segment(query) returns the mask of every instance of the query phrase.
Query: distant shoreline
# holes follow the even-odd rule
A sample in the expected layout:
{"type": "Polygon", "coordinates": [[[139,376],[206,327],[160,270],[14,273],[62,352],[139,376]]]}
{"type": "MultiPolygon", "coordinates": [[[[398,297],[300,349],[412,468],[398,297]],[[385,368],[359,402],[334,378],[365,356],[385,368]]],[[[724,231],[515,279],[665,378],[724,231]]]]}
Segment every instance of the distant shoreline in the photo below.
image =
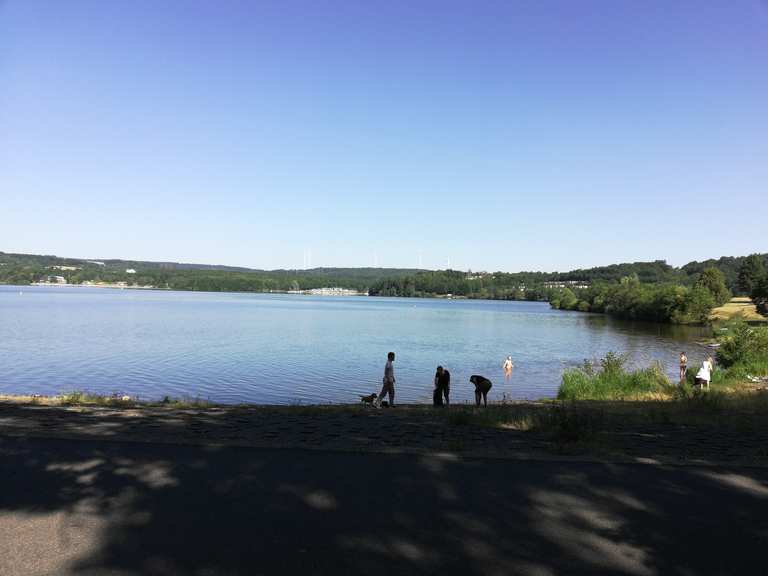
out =
{"type": "MultiPolygon", "coordinates": [[[[0,286],[8,286],[17,287],[21,289],[31,287],[72,288],[99,288],[129,290],[153,290],[169,292],[198,293],[223,294],[277,294],[303,296],[359,296],[368,297],[371,295],[361,292],[354,292],[350,290],[342,293],[338,293],[332,289],[328,289],[328,292],[313,290],[298,291],[288,290],[253,291],[243,291],[221,290],[216,291],[204,290],[187,290],[175,288],[150,286],[109,284],[109,283],[78,284],[66,283],[48,283],[10,284],[0,282],[0,286]]],[[[438,296],[434,297],[445,299],[445,296],[438,296]]]]}

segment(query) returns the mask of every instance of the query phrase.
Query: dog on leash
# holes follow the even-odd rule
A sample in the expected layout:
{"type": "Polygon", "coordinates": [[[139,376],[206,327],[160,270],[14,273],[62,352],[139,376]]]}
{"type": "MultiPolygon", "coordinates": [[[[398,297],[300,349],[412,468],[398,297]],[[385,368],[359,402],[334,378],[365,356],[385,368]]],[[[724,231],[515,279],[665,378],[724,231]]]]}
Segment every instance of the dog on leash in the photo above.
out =
{"type": "Polygon", "coordinates": [[[361,395],[360,397],[361,401],[362,404],[366,405],[374,406],[377,395],[376,393],[372,393],[369,395],[365,396],[361,395]]]}

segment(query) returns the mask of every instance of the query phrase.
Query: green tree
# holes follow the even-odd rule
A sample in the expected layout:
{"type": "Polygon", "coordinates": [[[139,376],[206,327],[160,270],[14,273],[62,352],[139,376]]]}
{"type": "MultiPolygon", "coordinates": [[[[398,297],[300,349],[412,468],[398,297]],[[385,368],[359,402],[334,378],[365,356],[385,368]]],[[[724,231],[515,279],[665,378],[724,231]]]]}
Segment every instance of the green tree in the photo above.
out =
{"type": "Polygon", "coordinates": [[[564,288],[561,293],[560,298],[560,308],[565,309],[571,310],[575,309],[578,303],[578,299],[572,290],[568,288],[564,288]]]}
{"type": "Polygon", "coordinates": [[[696,282],[695,286],[705,288],[711,293],[716,305],[722,305],[731,299],[731,294],[726,285],[724,274],[717,268],[711,267],[703,270],[696,282]]]}
{"type": "Polygon", "coordinates": [[[750,294],[753,301],[756,305],[760,313],[764,314],[768,314],[768,273],[766,273],[758,280],[755,283],[750,294]]]}
{"type": "Polygon", "coordinates": [[[757,254],[750,254],[744,261],[739,269],[738,276],[738,288],[746,294],[751,294],[755,284],[767,273],[761,256],[757,254]]]}
{"type": "Polygon", "coordinates": [[[678,317],[676,321],[683,321],[703,323],[707,322],[712,309],[715,305],[715,301],[711,291],[703,286],[696,286],[688,292],[684,307],[683,318],[678,317]]]}

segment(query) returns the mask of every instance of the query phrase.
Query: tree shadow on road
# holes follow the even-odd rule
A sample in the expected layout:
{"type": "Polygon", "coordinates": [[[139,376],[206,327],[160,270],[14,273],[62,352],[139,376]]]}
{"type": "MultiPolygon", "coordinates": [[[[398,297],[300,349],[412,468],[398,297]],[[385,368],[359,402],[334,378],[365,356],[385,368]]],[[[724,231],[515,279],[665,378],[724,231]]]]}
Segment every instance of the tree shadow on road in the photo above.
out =
{"type": "Polygon", "coordinates": [[[0,571],[4,574],[316,574],[682,574],[750,573],[761,561],[768,534],[768,474],[761,469],[667,468],[654,466],[464,459],[448,455],[408,456],[239,448],[212,448],[108,442],[0,438],[2,490],[0,494],[0,571]]]}

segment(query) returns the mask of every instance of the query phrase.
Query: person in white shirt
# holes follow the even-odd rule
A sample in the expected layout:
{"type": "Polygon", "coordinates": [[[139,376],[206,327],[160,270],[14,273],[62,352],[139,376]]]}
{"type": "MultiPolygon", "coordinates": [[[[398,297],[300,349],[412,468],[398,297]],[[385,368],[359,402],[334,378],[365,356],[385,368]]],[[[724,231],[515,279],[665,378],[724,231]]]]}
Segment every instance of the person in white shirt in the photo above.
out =
{"type": "Polygon", "coordinates": [[[395,360],[395,352],[389,352],[387,361],[385,366],[382,389],[379,395],[379,404],[383,401],[385,394],[388,394],[389,398],[389,406],[394,406],[395,389],[394,387],[395,381],[393,363],[395,360]]]}
{"type": "Polygon", "coordinates": [[[709,386],[713,369],[713,360],[711,356],[702,362],[701,368],[699,370],[696,375],[696,383],[703,388],[705,387],[709,390],[709,386]]]}

